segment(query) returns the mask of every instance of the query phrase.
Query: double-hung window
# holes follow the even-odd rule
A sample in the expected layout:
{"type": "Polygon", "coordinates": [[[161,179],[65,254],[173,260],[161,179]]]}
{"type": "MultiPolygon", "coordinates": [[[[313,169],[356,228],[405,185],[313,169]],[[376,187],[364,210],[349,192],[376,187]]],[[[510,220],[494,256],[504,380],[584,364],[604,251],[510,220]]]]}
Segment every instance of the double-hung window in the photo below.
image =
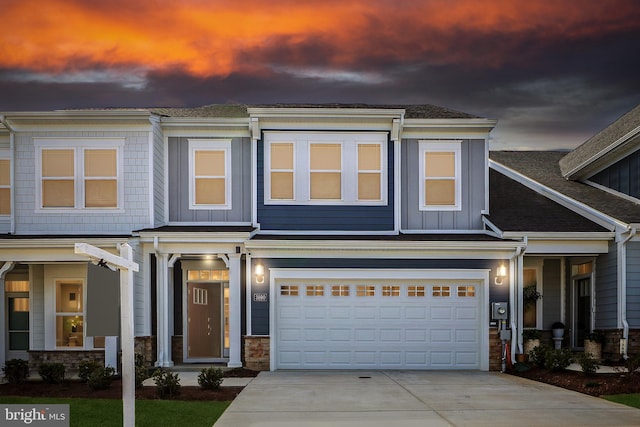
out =
{"type": "Polygon", "coordinates": [[[93,210],[118,209],[122,207],[123,188],[122,169],[122,153],[124,142],[123,138],[85,139],[52,139],[44,138],[34,140],[36,148],[36,172],[38,176],[38,186],[37,199],[39,209],[75,210],[80,209],[93,210]]]}
{"type": "Polygon", "coordinates": [[[273,132],[269,131],[265,133],[264,146],[264,204],[386,205],[387,201],[387,134],[382,132],[273,132]]]}
{"type": "Polygon", "coordinates": [[[420,190],[419,205],[420,210],[461,210],[461,141],[421,141],[419,146],[420,178],[420,190]]]}
{"type": "Polygon", "coordinates": [[[0,215],[11,215],[11,175],[10,166],[11,164],[9,159],[0,159],[0,215]]]}
{"type": "Polygon", "coordinates": [[[224,209],[231,209],[231,140],[195,140],[191,139],[189,143],[189,166],[190,180],[189,191],[190,209],[205,209],[209,210],[224,209]]]}

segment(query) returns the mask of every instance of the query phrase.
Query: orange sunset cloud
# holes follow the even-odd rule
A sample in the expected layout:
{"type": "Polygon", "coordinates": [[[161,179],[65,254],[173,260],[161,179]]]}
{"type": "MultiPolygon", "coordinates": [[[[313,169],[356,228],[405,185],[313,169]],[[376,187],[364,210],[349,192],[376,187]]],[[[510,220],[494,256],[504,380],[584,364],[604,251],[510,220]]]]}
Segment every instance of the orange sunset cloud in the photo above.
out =
{"type": "Polygon", "coordinates": [[[370,61],[406,62],[416,60],[447,64],[464,63],[502,63],[523,47],[518,41],[522,38],[535,40],[540,45],[590,38],[595,34],[620,33],[637,26],[636,2],[632,0],[597,1],[522,1],[508,0],[480,2],[474,0],[446,1],[442,0],[401,2],[384,0],[267,1],[149,1],[144,3],[113,1],[20,0],[5,2],[1,10],[3,22],[0,32],[0,68],[46,73],[56,73],[106,68],[166,71],[179,70],[198,77],[225,76],[234,72],[256,72],[270,64],[282,63],[288,66],[308,66],[319,65],[349,69],[370,61]],[[509,36],[513,43],[495,44],[481,56],[477,55],[478,39],[489,43],[494,35],[509,36]]]}

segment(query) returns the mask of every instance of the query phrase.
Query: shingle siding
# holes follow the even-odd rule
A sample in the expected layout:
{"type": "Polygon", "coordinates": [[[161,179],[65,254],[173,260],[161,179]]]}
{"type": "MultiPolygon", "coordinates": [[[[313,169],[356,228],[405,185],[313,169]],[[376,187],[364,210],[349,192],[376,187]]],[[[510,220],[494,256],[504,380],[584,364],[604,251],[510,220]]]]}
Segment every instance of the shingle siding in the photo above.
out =
{"type": "Polygon", "coordinates": [[[596,260],[595,306],[595,326],[597,329],[602,328],[617,328],[617,260],[617,246],[615,242],[609,242],[609,253],[598,256],[596,260]]]}

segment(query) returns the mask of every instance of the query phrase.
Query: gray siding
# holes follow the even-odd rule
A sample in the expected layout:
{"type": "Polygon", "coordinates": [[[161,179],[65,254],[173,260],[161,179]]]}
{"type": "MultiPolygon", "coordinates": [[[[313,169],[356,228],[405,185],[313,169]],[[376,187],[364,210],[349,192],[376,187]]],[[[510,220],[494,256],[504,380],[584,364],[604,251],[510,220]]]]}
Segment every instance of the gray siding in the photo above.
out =
{"type": "Polygon", "coordinates": [[[640,151],[637,151],[602,171],[590,178],[590,180],[609,188],[636,198],[640,198],[640,151]]]}
{"type": "Polygon", "coordinates": [[[543,308],[542,329],[551,329],[551,325],[557,321],[561,321],[566,324],[565,319],[561,319],[562,293],[561,259],[545,259],[543,263],[542,282],[542,297],[543,308]]]}
{"type": "Polygon", "coordinates": [[[153,185],[153,221],[155,227],[165,225],[165,196],[164,198],[165,183],[164,160],[165,151],[164,139],[161,127],[158,123],[155,123],[152,130],[153,134],[152,163],[153,185]]]}
{"type": "Polygon", "coordinates": [[[44,331],[45,327],[44,298],[44,269],[43,265],[30,265],[31,296],[30,306],[31,314],[31,322],[30,329],[32,344],[31,350],[41,350],[45,348],[45,342],[44,331]]]}
{"type": "Polygon", "coordinates": [[[149,226],[150,219],[149,206],[148,132],[101,132],[53,132],[21,133],[16,137],[15,168],[15,202],[16,234],[130,234],[131,230],[141,229],[149,226]],[[124,137],[125,141],[123,156],[124,181],[123,209],[119,212],[105,212],[78,209],[73,212],[58,212],[36,211],[36,194],[35,148],[32,140],[37,137],[74,138],[83,138],[124,137]]]}
{"type": "Polygon", "coordinates": [[[231,144],[232,191],[231,210],[189,210],[189,148],[188,138],[169,138],[168,150],[169,164],[169,222],[234,222],[251,223],[251,143],[249,138],[233,138],[231,144]]]}
{"type": "Polygon", "coordinates": [[[419,211],[419,204],[420,179],[419,172],[419,139],[402,140],[401,151],[402,172],[401,183],[402,190],[401,223],[402,229],[409,230],[478,230],[483,228],[481,213],[485,206],[485,195],[487,190],[485,186],[486,165],[484,140],[463,140],[462,145],[461,161],[462,177],[462,209],[458,211],[419,211]]]}
{"type": "Polygon", "coordinates": [[[627,257],[626,261],[627,275],[627,320],[631,328],[640,328],[640,242],[634,242],[636,241],[627,243],[627,257]]]}
{"type": "Polygon", "coordinates": [[[609,242],[609,253],[599,255],[596,260],[595,307],[595,329],[613,328],[617,328],[617,250],[617,246],[615,242],[609,242]]]}

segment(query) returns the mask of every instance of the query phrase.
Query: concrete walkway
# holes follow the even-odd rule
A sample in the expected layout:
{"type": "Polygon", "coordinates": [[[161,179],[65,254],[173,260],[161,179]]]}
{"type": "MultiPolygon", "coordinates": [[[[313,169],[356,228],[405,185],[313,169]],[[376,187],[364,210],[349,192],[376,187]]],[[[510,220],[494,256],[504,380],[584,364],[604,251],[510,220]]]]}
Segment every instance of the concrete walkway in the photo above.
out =
{"type": "Polygon", "coordinates": [[[310,427],[361,426],[371,427],[438,426],[599,426],[640,426],[640,410],[548,385],[504,374],[469,371],[277,371],[260,373],[239,395],[216,423],[214,427],[291,427],[306,426],[310,427]]]}

